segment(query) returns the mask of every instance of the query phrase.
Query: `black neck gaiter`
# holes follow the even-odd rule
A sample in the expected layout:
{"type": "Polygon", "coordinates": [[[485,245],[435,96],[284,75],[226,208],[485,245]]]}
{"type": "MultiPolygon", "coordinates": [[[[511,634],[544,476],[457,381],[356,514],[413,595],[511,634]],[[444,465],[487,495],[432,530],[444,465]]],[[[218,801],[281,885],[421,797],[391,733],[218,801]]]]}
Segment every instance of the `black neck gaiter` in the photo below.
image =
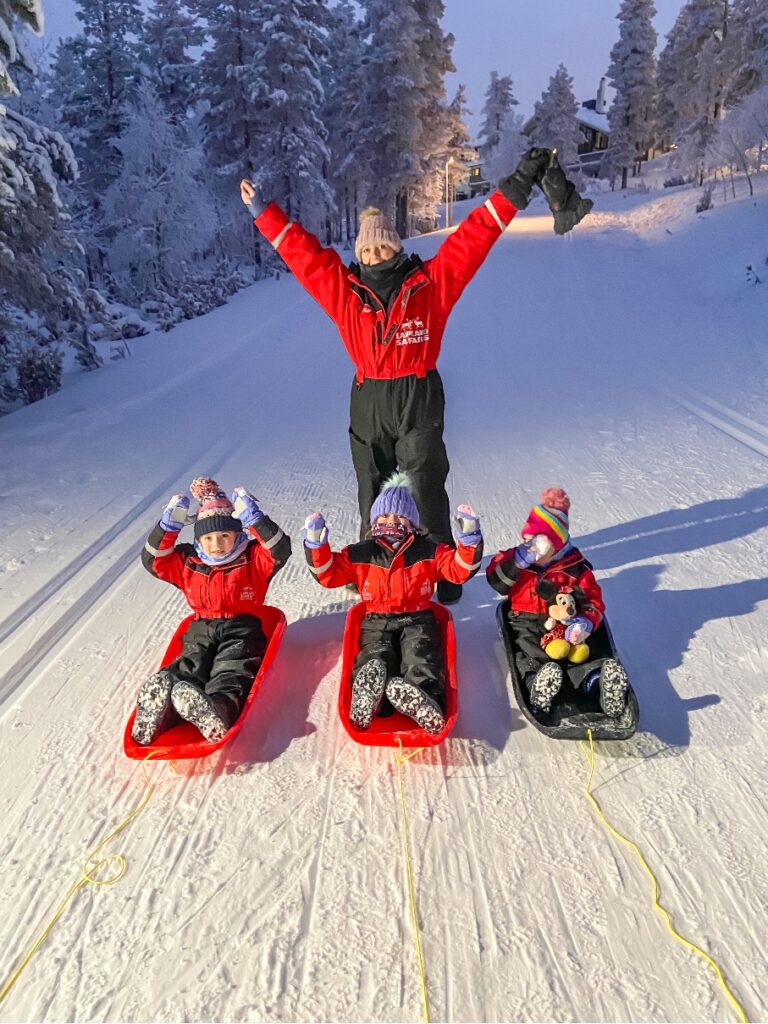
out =
{"type": "Polygon", "coordinates": [[[374,266],[359,265],[359,274],[361,282],[375,294],[387,309],[391,301],[398,291],[411,268],[410,258],[402,250],[393,257],[374,266]]]}

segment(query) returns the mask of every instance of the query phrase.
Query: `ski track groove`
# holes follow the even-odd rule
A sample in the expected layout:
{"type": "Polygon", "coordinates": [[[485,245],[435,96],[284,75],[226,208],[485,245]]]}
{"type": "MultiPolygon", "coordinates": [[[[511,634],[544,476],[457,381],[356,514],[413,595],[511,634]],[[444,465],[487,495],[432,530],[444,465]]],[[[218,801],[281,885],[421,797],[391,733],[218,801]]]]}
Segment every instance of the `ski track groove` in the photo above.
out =
{"type": "Polygon", "coordinates": [[[768,457],[768,444],[758,438],[768,438],[768,428],[700,392],[682,388],[677,393],[662,389],[663,393],[674,402],[706,423],[764,457],[768,457]],[[743,425],[747,430],[740,429],[743,425]]]}
{"type": "MultiPolygon", "coordinates": [[[[25,683],[31,674],[60,643],[68,644],[89,624],[91,612],[102,597],[116,585],[124,574],[135,566],[137,558],[137,540],[132,536],[120,541],[120,549],[106,569],[30,644],[19,659],[0,678],[0,714],[4,706],[25,683]]],[[[164,497],[181,476],[188,474],[191,468],[170,475],[84,550],[26,600],[0,624],[0,647],[22,628],[28,626],[31,618],[50,604],[66,603],[65,595],[76,586],[76,577],[92,563],[95,555],[102,552],[106,545],[118,542],[120,534],[124,533],[142,516],[164,497]]],[[[220,442],[208,451],[213,452],[223,448],[220,442]]]]}
{"type": "Polygon", "coordinates": [[[342,727],[339,722],[335,722],[334,756],[330,764],[331,769],[326,787],[326,797],[319,843],[313,865],[308,874],[310,889],[308,904],[303,909],[300,921],[301,928],[296,931],[298,936],[305,936],[303,957],[298,979],[296,1002],[297,1009],[303,998],[311,959],[312,927],[319,896],[321,871],[337,774],[337,761],[342,742],[342,727]]]}

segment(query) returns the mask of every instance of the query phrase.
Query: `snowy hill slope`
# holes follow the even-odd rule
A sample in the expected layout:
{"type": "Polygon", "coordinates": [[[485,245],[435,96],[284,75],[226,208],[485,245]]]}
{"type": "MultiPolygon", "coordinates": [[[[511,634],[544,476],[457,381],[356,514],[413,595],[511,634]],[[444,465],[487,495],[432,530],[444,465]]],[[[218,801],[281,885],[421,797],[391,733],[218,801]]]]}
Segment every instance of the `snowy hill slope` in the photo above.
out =
{"type": "MultiPolygon", "coordinates": [[[[87,851],[136,805],[143,788],[141,769],[121,754],[121,731],[139,685],[154,668],[185,606],[181,597],[143,572],[137,554],[165,499],[200,472],[252,487],[267,511],[294,536],[294,557],[269,591],[290,621],[278,665],[236,742],[207,761],[149,768],[157,788],[148,807],[113,845],[128,858],[127,877],[113,889],[80,891],[0,1009],[0,1020],[417,1020],[420,1008],[391,753],[352,745],[335,717],[345,592],[324,592],[308,575],[300,548],[300,526],[308,510],[323,508],[336,546],[355,539],[355,491],[345,435],[352,371],[333,326],[288,274],[239,293],[227,306],[162,336],[140,339],[133,359],[70,380],[59,395],[0,420],[0,739],[4,784],[0,801],[1,984],[77,875],[87,851]]],[[[573,497],[572,528],[603,582],[611,623],[642,704],[641,732],[629,743],[598,746],[596,794],[615,826],[636,839],[654,867],[678,927],[715,957],[754,1020],[768,1016],[765,982],[768,645],[766,641],[768,516],[765,328],[768,286],[746,286],[743,266],[767,253],[768,198],[744,201],[695,216],[693,192],[600,200],[595,216],[561,240],[536,208],[514,221],[456,307],[442,349],[453,501],[470,500],[482,515],[488,554],[512,542],[541,485],[561,483],[573,497]]],[[[583,795],[585,764],[577,745],[549,741],[525,726],[511,699],[494,623],[495,595],[478,577],[455,610],[462,710],[452,738],[408,763],[405,776],[427,976],[434,1020],[731,1020],[733,1013],[709,968],[673,941],[650,906],[647,880],[629,852],[604,833],[583,795]]],[[[411,245],[425,257],[436,250],[440,232],[411,245]]]]}

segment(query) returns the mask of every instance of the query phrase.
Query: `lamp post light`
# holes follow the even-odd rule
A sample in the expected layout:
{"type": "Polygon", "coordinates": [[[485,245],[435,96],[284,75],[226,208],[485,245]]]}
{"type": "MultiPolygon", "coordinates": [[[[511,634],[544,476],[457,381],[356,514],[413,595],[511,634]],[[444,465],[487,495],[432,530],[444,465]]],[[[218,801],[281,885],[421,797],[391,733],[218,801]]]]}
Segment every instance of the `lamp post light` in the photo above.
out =
{"type": "Polygon", "coordinates": [[[445,224],[446,228],[451,227],[450,206],[449,173],[449,166],[454,162],[454,158],[450,157],[446,162],[445,167],[445,224]]]}

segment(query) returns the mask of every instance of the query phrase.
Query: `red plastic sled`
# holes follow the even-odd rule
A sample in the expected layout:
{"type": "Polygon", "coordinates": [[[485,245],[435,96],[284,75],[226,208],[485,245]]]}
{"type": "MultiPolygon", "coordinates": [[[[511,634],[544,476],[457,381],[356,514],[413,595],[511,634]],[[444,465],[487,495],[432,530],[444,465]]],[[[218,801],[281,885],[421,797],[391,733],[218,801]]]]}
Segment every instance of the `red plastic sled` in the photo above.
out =
{"type": "Polygon", "coordinates": [[[360,601],[350,609],[346,618],[343,642],[343,656],[338,706],[340,718],[349,736],[360,744],[378,746],[398,746],[398,741],[405,747],[412,748],[436,745],[442,742],[453,728],[458,710],[458,694],[455,669],[455,635],[452,617],[448,610],[434,601],[429,606],[442,627],[444,656],[446,669],[446,725],[439,734],[431,734],[422,729],[411,719],[397,712],[387,717],[376,717],[367,730],[359,730],[350,722],[352,668],[359,649],[359,635],[361,622],[366,613],[366,605],[360,601]]]}
{"type": "MultiPolygon", "coordinates": [[[[124,752],[130,758],[143,760],[151,752],[154,759],[185,759],[205,757],[219,749],[232,740],[239,731],[266,676],[277,654],[286,626],[286,617],[280,609],[265,605],[259,609],[259,617],[268,642],[265,653],[241,713],[235,723],[219,741],[211,743],[204,739],[196,727],[189,723],[183,722],[161,733],[153,743],[142,747],[132,739],[131,732],[137,709],[132,710],[124,734],[124,752]]],[[[179,625],[167,649],[161,664],[161,668],[178,658],[182,648],[181,639],[193,618],[189,615],[179,625]]]]}

